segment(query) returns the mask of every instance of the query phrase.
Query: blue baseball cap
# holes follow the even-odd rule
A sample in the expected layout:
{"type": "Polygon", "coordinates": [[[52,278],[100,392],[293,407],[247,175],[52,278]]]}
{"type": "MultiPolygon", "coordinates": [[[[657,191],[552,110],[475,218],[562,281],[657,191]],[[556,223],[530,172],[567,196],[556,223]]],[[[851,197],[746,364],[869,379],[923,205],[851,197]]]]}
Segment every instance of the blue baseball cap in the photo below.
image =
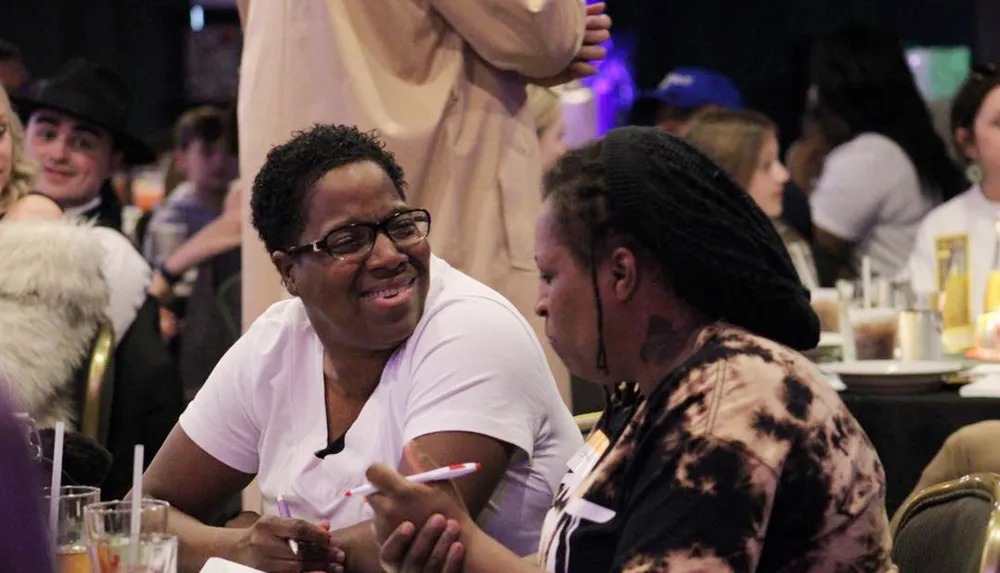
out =
{"type": "Polygon", "coordinates": [[[732,81],[718,72],[703,68],[690,67],[674,69],[664,77],[656,89],[645,95],[677,108],[696,108],[708,105],[714,105],[728,109],[740,109],[744,107],[740,93],[732,81]]]}

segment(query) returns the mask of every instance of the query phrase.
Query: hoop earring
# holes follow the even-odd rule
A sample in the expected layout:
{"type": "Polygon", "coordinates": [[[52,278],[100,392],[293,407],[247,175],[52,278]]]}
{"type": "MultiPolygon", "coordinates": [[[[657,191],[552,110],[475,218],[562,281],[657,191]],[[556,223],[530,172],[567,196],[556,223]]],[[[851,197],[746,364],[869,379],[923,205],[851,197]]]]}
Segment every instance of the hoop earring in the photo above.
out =
{"type": "Polygon", "coordinates": [[[978,184],[982,181],[983,175],[981,167],[976,163],[971,163],[966,167],[965,172],[966,177],[970,182],[974,184],[978,184]]]}

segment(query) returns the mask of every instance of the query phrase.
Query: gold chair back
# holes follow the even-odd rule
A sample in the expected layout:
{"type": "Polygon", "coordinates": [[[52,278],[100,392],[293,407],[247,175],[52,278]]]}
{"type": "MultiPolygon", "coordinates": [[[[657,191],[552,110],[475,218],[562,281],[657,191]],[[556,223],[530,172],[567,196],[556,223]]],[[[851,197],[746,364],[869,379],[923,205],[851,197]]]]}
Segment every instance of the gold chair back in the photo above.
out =
{"type": "MultiPolygon", "coordinates": [[[[959,479],[932,486],[913,494],[905,500],[892,519],[891,530],[895,546],[901,531],[908,522],[922,511],[938,502],[946,502],[951,499],[960,498],[962,493],[989,497],[990,507],[988,520],[982,533],[983,537],[982,551],[979,561],[978,571],[993,573],[1000,571],[1000,475],[988,473],[967,475],[959,479]]],[[[941,546],[936,551],[948,551],[947,547],[941,546]]]]}
{"type": "Polygon", "coordinates": [[[114,331],[111,321],[104,321],[99,330],[91,352],[86,374],[80,428],[82,434],[102,444],[106,445],[113,389],[113,377],[114,331]]]}

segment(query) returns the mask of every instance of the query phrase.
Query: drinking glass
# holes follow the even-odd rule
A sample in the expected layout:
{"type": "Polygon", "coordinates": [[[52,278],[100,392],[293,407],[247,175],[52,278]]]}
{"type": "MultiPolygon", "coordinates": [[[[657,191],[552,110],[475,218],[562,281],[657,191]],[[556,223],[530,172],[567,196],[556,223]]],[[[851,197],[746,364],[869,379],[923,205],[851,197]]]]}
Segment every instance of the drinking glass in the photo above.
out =
{"type": "MultiPolygon", "coordinates": [[[[60,573],[92,573],[86,542],[84,522],[84,514],[86,506],[96,503],[100,500],[100,490],[94,487],[82,486],[63,486],[59,488],[54,544],[60,573]]],[[[45,488],[42,493],[43,510],[48,514],[51,501],[50,488],[45,488]]]]}
{"type": "Polygon", "coordinates": [[[144,499],[141,502],[138,544],[134,551],[136,561],[132,561],[133,553],[131,533],[133,500],[116,501],[93,504],[85,509],[86,534],[94,573],[177,573],[177,538],[167,533],[167,518],[170,504],[162,500],[144,499]]]}

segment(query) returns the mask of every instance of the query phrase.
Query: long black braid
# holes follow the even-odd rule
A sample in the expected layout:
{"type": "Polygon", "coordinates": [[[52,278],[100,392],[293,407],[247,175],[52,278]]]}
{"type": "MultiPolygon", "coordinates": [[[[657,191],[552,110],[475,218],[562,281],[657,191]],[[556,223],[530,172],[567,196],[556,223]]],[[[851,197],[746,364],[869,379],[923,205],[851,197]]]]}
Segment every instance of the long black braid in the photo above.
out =
{"type": "MultiPolygon", "coordinates": [[[[790,258],[770,219],[760,210],[748,195],[709,159],[687,143],[657,128],[627,127],[614,130],[603,139],[566,154],[546,177],[545,196],[553,201],[563,238],[580,262],[592,268],[612,239],[639,247],[662,264],[663,275],[669,278],[679,297],[710,317],[724,320],[796,349],[814,348],[819,338],[819,321],[809,304],[809,291],[802,286],[790,258]]],[[[604,366],[603,324],[598,324],[600,366],[604,366]]]]}

